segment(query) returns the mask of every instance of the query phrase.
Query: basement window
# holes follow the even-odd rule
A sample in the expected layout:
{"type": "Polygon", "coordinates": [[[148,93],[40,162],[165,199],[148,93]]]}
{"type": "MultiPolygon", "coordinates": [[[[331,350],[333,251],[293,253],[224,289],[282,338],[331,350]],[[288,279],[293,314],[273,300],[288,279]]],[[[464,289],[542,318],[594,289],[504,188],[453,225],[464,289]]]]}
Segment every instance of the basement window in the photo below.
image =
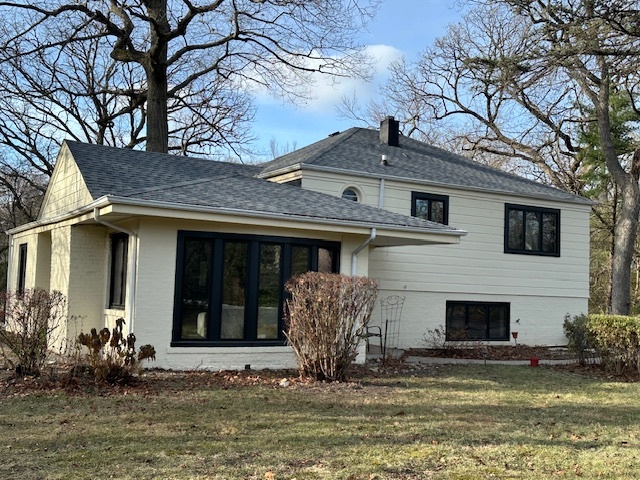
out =
{"type": "Polygon", "coordinates": [[[510,303],[473,302],[461,301],[446,301],[446,341],[453,341],[492,341],[502,341],[509,340],[510,308],[510,303]]]}

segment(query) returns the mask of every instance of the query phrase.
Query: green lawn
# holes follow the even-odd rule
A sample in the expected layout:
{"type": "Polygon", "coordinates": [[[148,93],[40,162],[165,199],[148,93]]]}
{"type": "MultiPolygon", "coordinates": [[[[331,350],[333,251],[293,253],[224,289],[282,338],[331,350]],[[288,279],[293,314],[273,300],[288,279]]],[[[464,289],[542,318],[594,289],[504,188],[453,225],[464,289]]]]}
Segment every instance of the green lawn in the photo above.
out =
{"type": "Polygon", "coordinates": [[[543,368],[488,366],[442,366],[415,373],[379,378],[361,378],[355,383],[326,386],[293,385],[285,389],[274,384],[224,388],[183,382],[147,391],[140,388],[114,395],[69,395],[63,392],[9,396],[0,391],[0,479],[136,478],[181,479],[377,479],[594,478],[640,478],[640,384],[605,382],[558,370],[543,368]]]}

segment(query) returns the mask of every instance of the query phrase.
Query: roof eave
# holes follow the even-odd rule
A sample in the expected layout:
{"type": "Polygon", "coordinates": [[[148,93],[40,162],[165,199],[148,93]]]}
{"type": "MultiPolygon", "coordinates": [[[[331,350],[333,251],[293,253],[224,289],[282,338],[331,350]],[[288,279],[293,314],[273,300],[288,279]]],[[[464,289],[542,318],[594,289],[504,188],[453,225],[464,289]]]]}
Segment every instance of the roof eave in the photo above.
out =
{"type": "Polygon", "coordinates": [[[403,225],[397,225],[385,223],[357,221],[281,213],[277,213],[238,209],[234,208],[216,207],[174,203],[154,200],[145,200],[114,196],[105,196],[107,204],[118,205],[126,205],[134,207],[144,207],[157,208],[163,210],[172,210],[188,212],[195,212],[264,219],[296,221],[318,225],[351,227],[368,229],[373,228],[378,228],[392,232],[402,232],[418,234],[425,233],[432,235],[461,237],[467,235],[466,231],[449,227],[445,228],[426,228],[403,225]]]}
{"type": "MultiPolygon", "coordinates": [[[[452,188],[467,191],[505,195],[509,195],[521,198],[531,198],[549,201],[555,201],[563,203],[576,204],[592,206],[598,203],[581,196],[575,195],[570,199],[562,199],[554,198],[540,194],[526,194],[501,190],[467,186],[450,183],[444,183],[386,174],[381,174],[341,168],[314,165],[302,162],[295,165],[272,171],[265,175],[260,174],[261,178],[269,178],[292,172],[292,171],[306,169],[312,171],[341,174],[347,174],[370,178],[390,180],[421,185],[452,188]]],[[[566,191],[567,195],[572,195],[566,191]]]]}

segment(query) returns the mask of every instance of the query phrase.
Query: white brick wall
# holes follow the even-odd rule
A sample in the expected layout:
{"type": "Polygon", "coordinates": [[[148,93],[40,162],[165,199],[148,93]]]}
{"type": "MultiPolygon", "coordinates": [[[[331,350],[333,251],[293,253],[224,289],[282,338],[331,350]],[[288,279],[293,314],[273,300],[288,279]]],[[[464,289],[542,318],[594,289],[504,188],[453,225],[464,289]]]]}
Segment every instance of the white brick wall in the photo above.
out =
{"type": "Polygon", "coordinates": [[[92,328],[101,329],[104,325],[104,312],[108,287],[107,282],[107,263],[108,235],[105,227],[90,225],[77,225],[70,228],[70,239],[71,253],[69,261],[69,267],[72,274],[70,278],[68,292],[69,314],[76,319],[75,324],[70,324],[69,331],[70,338],[74,338],[80,330],[87,332],[92,328]]]}
{"type": "MultiPolygon", "coordinates": [[[[196,368],[217,369],[243,369],[247,364],[256,369],[269,368],[296,368],[295,356],[289,347],[170,347],[173,324],[175,273],[178,230],[208,231],[245,233],[256,234],[255,228],[234,227],[231,231],[228,226],[196,222],[180,222],[157,219],[145,219],[140,222],[139,235],[138,279],[135,308],[136,316],[133,327],[138,345],[152,344],[157,351],[156,361],[150,365],[157,367],[177,369],[192,369],[196,368]]],[[[341,252],[341,270],[349,274],[351,267],[351,252],[365,239],[353,236],[345,239],[341,252]]],[[[309,237],[308,231],[303,233],[278,229],[265,231],[260,233],[272,235],[309,237]]],[[[367,255],[366,249],[358,257],[359,275],[366,275],[367,255]]]]}

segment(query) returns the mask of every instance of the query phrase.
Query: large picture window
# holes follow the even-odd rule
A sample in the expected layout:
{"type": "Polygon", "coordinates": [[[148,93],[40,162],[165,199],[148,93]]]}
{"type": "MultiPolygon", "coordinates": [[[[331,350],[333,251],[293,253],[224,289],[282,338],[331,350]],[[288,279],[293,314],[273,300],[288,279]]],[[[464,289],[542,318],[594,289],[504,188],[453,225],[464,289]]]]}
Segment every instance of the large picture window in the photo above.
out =
{"type": "Polygon", "coordinates": [[[446,339],[450,341],[463,340],[494,340],[498,341],[509,340],[509,328],[510,305],[506,303],[470,302],[447,301],[446,306],[446,339]]]}
{"type": "Polygon", "coordinates": [[[443,224],[448,225],[449,197],[444,195],[438,195],[419,192],[412,192],[412,203],[411,214],[412,216],[443,224]]]}
{"type": "Polygon", "coordinates": [[[338,272],[339,243],[304,239],[180,231],[178,237],[173,344],[188,346],[215,345],[281,345],[284,341],[283,307],[285,300],[284,283],[294,275],[308,271],[338,272]]]}
{"type": "Polygon", "coordinates": [[[560,256],[560,211],[555,209],[507,204],[505,208],[505,228],[504,249],[505,253],[527,254],[551,256],[560,256]]]}

